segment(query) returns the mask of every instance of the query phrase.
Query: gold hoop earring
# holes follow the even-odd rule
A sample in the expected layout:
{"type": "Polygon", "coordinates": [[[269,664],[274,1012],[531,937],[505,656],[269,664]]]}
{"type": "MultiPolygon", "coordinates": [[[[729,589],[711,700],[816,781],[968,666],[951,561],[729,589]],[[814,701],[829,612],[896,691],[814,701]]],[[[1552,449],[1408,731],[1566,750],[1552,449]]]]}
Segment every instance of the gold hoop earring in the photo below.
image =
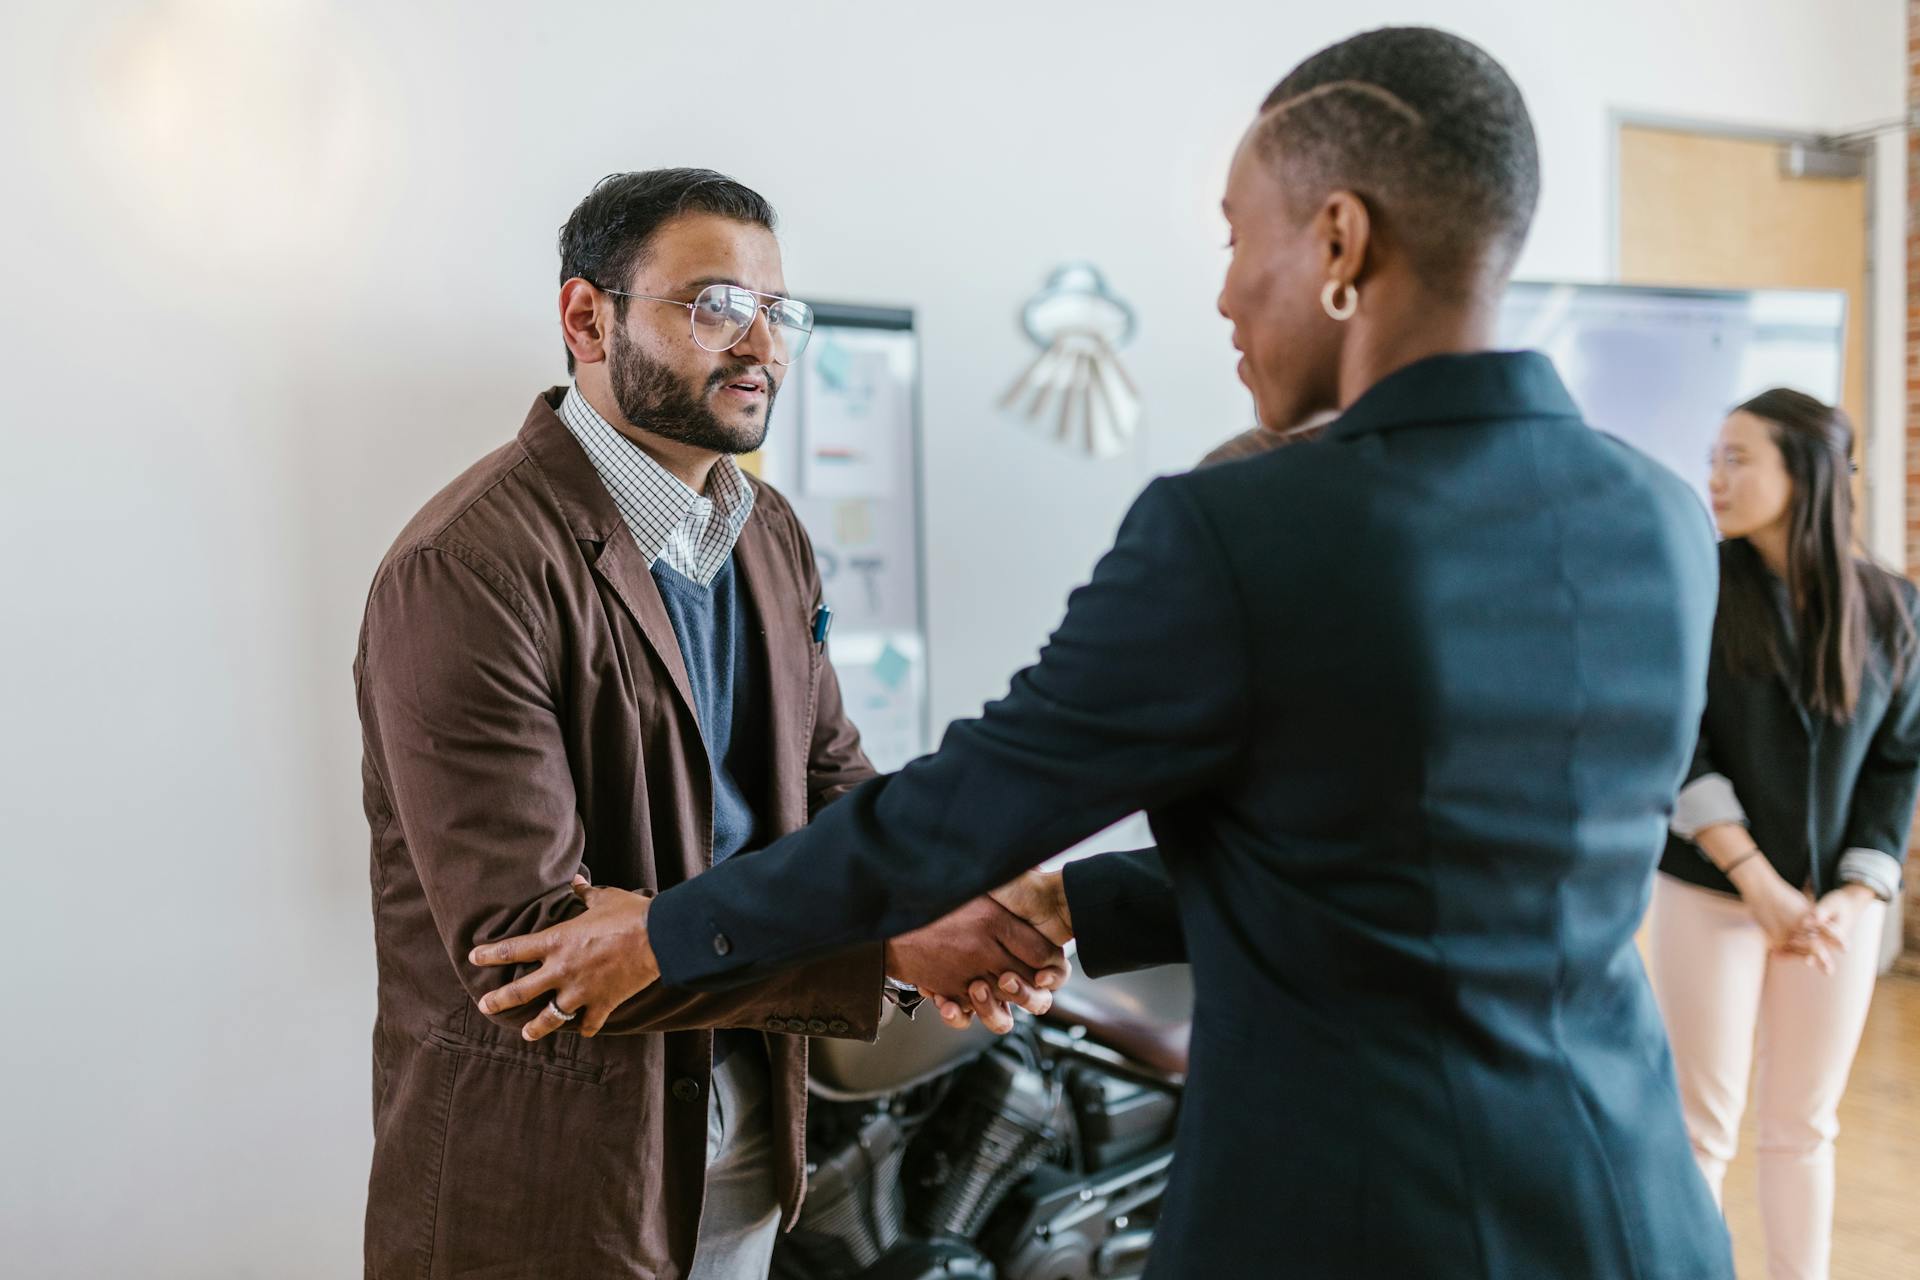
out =
{"type": "Polygon", "coordinates": [[[1328,316],[1337,322],[1346,322],[1356,313],[1359,299],[1357,287],[1350,282],[1343,285],[1338,281],[1329,279],[1321,294],[1322,306],[1328,316]],[[1335,302],[1336,294],[1344,289],[1344,295],[1339,302],[1335,302]]]}

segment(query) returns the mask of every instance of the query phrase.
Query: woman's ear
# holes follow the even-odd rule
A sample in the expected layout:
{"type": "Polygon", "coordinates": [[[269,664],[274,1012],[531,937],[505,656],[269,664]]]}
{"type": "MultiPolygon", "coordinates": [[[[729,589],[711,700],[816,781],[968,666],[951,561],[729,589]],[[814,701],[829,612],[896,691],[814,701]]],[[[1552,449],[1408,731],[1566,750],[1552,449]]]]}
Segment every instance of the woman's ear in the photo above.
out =
{"type": "Polygon", "coordinates": [[[1327,278],[1345,284],[1356,284],[1362,281],[1366,273],[1371,245],[1371,217],[1365,202],[1356,194],[1347,190],[1337,190],[1329,194],[1315,222],[1327,278]]]}

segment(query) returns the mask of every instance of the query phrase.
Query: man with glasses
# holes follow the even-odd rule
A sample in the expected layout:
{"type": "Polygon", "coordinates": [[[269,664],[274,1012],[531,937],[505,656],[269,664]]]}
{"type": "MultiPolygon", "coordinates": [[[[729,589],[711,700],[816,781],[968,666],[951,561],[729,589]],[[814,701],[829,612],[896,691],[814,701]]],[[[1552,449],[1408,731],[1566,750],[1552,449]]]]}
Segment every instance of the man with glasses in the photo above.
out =
{"type": "Polygon", "coordinates": [[[807,1037],[873,1037],[886,977],[962,999],[974,979],[1015,975],[1027,1008],[1045,1009],[1060,953],[1032,928],[984,897],[921,931],[716,996],[657,987],[613,1010],[581,1016],[582,996],[562,986],[528,1009],[494,1014],[485,999],[516,973],[469,964],[469,949],[578,914],[589,882],[654,894],[803,826],[821,807],[872,775],[814,625],[822,594],[808,538],[784,500],[734,461],[761,446],[782,380],[811,335],[811,309],[787,296],[771,208],[753,191],[706,170],[617,174],[599,183],[562,228],[559,310],[573,384],[537,396],[517,437],[455,480],[413,519],[379,569],[370,593],[355,670],[363,737],[379,981],[374,1046],[375,1146],[365,1229],[369,1276],[764,1276],[778,1223],[793,1220],[802,1194],[807,1037]]]}

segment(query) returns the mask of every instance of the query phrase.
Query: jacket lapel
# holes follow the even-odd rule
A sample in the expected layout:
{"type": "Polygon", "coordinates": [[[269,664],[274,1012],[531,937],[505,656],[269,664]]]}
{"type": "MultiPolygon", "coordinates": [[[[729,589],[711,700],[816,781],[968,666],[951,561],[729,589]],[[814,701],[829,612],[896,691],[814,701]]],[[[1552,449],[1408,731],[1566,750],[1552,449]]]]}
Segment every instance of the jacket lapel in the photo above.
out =
{"type": "Polygon", "coordinates": [[[684,659],[650,567],[627,530],[617,507],[586,454],[556,413],[566,389],[558,386],[537,397],[519,435],[520,442],[546,478],[596,576],[608,584],[665,670],[691,722],[697,727],[699,720],[684,659]]]}
{"type": "Polygon", "coordinates": [[[1785,660],[1782,668],[1775,671],[1775,680],[1780,693],[1810,741],[1815,737],[1815,728],[1811,714],[1800,696],[1797,676],[1800,669],[1799,647],[1801,638],[1797,630],[1786,588],[1774,580],[1770,584],[1776,645],[1785,660]]]}
{"type": "Polygon", "coordinates": [[[607,540],[593,564],[594,573],[609,585],[633,619],[650,648],[668,672],[671,682],[693,723],[698,724],[698,713],[681,649],[656,581],[632,537],[615,535],[607,540]]]}

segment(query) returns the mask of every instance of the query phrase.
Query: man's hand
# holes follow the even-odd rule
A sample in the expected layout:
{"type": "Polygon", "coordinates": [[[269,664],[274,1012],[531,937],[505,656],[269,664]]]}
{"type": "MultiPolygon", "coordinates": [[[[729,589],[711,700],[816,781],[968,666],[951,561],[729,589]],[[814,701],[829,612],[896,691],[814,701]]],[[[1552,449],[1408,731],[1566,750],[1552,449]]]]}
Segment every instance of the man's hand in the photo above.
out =
{"type": "MultiPolygon", "coordinates": [[[[1063,946],[1072,936],[1073,930],[1061,873],[1031,870],[989,893],[990,897],[1016,916],[1020,916],[1056,946],[1063,946]]],[[[1009,1004],[1017,1004],[1036,1012],[1032,999],[1036,994],[1017,974],[1002,974],[997,991],[986,980],[974,979],[963,992],[950,995],[935,993],[931,996],[943,1021],[956,1029],[965,1029],[976,1015],[991,1029],[1003,1033],[1012,1026],[1009,1004]]],[[[1051,987],[1065,980],[1065,969],[1051,987]]]]}
{"type": "Polygon", "coordinates": [[[1065,955],[1045,935],[991,899],[982,896],[930,925],[887,942],[885,958],[887,976],[912,985],[940,1003],[944,1020],[964,1027],[966,1020],[947,1016],[947,1007],[968,1004],[990,1028],[1002,1034],[1013,1026],[1007,1003],[1015,1003],[1037,1015],[1051,1008],[1051,991],[1067,978],[1065,955]],[[1005,994],[997,998],[993,994],[996,985],[1005,994]]]}
{"type": "Polygon", "coordinates": [[[651,898],[620,889],[589,886],[583,878],[576,877],[573,890],[588,906],[583,915],[532,934],[476,947],[468,954],[471,964],[487,966],[541,962],[535,971],[482,998],[478,1007],[491,1016],[526,1004],[543,994],[552,993],[548,1006],[522,1029],[524,1039],[535,1041],[575,1021],[554,1011],[575,1015],[580,1035],[595,1036],[619,1005],[657,981],[660,973],[645,929],[651,898]]]}

